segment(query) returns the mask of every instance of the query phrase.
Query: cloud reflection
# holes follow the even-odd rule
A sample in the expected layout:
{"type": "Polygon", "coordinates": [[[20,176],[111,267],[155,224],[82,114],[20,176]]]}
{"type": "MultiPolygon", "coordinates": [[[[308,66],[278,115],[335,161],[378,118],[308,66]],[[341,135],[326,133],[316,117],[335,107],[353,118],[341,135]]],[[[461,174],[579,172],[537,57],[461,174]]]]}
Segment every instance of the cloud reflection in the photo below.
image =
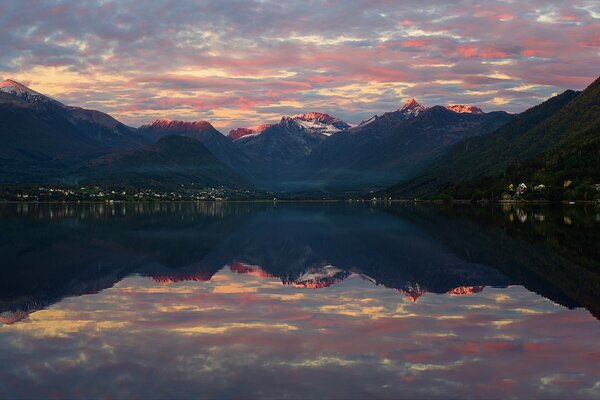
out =
{"type": "Polygon", "coordinates": [[[600,326],[586,311],[568,311],[522,288],[490,289],[472,296],[429,295],[414,303],[394,291],[376,286],[355,275],[339,284],[305,294],[307,289],[281,284],[260,276],[236,274],[225,268],[209,282],[180,282],[165,286],[143,277],[131,277],[98,294],[67,299],[16,324],[0,327],[1,361],[7,367],[0,372],[2,396],[37,397],[56,392],[60,397],[97,396],[124,397],[232,397],[307,397],[319,390],[319,397],[447,397],[494,398],[518,394],[525,397],[583,398],[599,394],[597,363],[600,352],[596,339],[600,326]],[[255,288],[254,292],[214,290],[220,287],[255,288]],[[144,376],[144,384],[135,379],[144,376]]]}

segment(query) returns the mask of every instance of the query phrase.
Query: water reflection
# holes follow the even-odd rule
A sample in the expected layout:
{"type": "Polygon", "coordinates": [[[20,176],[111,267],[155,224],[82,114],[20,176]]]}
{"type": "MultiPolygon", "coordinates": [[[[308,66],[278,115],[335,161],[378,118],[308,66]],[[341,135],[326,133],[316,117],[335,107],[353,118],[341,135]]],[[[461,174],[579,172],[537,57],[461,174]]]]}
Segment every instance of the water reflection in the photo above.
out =
{"type": "Polygon", "coordinates": [[[551,398],[599,396],[600,324],[589,312],[600,315],[596,209],[454,208],[437,209],[399,205],[201,203],[195,204],[160,203],[151,205],[137,204],[51,205],[21,204],[0,206],[0,252],[4,264],[0,272],[0,311],[4,324],[0,329],[0,361],[7,367],[0,374],[0,397],[332,397],[336,398],[459,397],[498,398],[508,396],[551,398]]]}

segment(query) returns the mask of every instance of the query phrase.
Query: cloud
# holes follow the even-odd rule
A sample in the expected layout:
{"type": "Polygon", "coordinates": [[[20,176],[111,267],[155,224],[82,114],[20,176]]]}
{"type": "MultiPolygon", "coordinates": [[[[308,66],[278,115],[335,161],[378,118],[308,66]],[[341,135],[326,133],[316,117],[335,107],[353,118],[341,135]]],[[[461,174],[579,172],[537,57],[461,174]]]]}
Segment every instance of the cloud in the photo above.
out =
{"type": "Polygon", "coordinates": [[[494,398],[500,396],[578,398],[597,397],[598,323],[586,310],[567,310],[521,287],[491,288],[470,296],[425,295],[416,304],[395,291],[354,276],[327,289],[313,290],[283,284],[276,279],[256,274],[239,274],[223,269],[206,282],[187,281],[165,285],[134,275],[97,294],[66,299],[15,324],[3,326],[0,341],[2,366],[0,393],[20,397],[39,397],[51,392],[67,397],[172,397],[185,393],[189,397],[234,397],[242,393],[250,397],[307,397],[318,391],[320,397],[364,398],[369,397],[448,397],[494,398]],[[219,291],[223,286],[256,290],[219,291]]]}
{"type": "MultiPolygon", "coordinates": [[[[353,123],[398,107],[403,97],[416,97],[427,105],[472,102],[486,109],[496,109],[499,97],[508,111],[518,112],[568,88],[581,89],[597,77],[600,46],[600,9],[594,1],[578,0],[566,3],[558,1],[490,2],[480,5],[467,0],[445,4],[428,0],[415,7],[410,3],[378,1],[283,1],[231,1],[216,2],[106,1],[41,1],[5,2],[0,5],[0,76],[29,82],[33,88],[71,104],[100,109],[131,125],[140,125],[158,117],[169,116],[188,120],[209,119],[216,114],[223,116],[212,122],[224,131],[242,124],[263,122],[263,108],[280,104],[300,104],[302,109],[335,113],[353,123]],[[403,91],[374,93],[366,99],[363,88],[353,96],[342,88],[362,86],[375,87],[382,84],[405,85],[403,91]],[[467,92],[473,88],[490,94],[474,97],[467,92]],[[530,85],[529,91],[510,90],[530,85]],[[457,82],[438,86],[435,81],[457,82]]],[[[280,107],[279,112],[289,114],[301,111],[294,107],[280,107]]]]}

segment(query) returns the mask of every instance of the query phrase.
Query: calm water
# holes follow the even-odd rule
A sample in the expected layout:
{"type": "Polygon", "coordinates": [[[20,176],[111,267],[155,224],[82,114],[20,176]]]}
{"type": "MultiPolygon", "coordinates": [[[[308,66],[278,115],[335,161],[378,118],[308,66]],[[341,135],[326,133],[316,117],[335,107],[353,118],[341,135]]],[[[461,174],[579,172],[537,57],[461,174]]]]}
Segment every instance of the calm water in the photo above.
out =
{"type": "Polygon", "coordinates": [[[0,398],[199,398],[600,398],[600,208],[434,208],[403,205],[341,204],[202,204],[112,205],[64,205],[0,204],[0,398]]]}

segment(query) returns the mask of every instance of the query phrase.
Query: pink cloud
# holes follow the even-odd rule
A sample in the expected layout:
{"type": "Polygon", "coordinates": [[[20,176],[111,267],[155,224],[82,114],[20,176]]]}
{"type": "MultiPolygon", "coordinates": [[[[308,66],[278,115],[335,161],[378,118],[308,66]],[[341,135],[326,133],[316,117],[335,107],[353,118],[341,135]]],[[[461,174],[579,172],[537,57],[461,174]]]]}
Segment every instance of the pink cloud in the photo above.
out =
{"type": "Polygon", "coordinates": [[[498,14],[494,17],[498,20],[510,20],[514,18],[512,14],[505,12],[501,13],[498,14]]]}
{"type": "MultiPolygon", "coordinates": [[[[476,101],[485,109],[495,108],[494,97],[506,97],[508,111],[519,112],[556,92],[569,88],[580,89],[597,77],[598,52],[600,48],[600,22],[587,11],[583,0],[568,3],[553,1],[535,3],[535,11],[519,4],[492,1],[485,4],[450,5],[426,0],[422,7],[383,1],[368,2],[363,4],[328,2],[308,13],[301,2],[287,2],[276,7],[261,3],[194,4],[182,2],[168,7],[160,3],[18,3],[4,3],[0,15],[0,75],[35,82],[37,89],[53,88],[59,99],[83,106],[101,106],[103,111],[142,111],[150,107],[190,107],[204,114],[210,106],[229,108],[230,112],[256,110],[256,123],[261,123],[259,107],[287,103],[302,104],[307,109],[317,109],[340,101],[335,89],[368,82],[381,83],[410,82],[415,85],[404,94],[442,103],[476,101]],[[179,105],[155,99],[157,90],[170,90],[194,97],[193,91],[212,91],[214,95],[203,101],[185,100],[179,105]],[[81,77],[61,83],[70,90],[55,89],[60,75],[39,75],[39,68],[65,69],[81,77]],[[203,72],[211,69],[219,70],[218,76],[182,76],[186,71],[203,72]],[[520,87],[527,85],[545,85],[526,92],[507,91],[507,86],[520,87]],[[463,93],[474,87],[491,95],[472,98],[463,93]],[[556,22],[538,21],[539,15],[555,15],[556,22]],[[508,75],[511,79],[482,79],[497,74],[508,75]],[[463,82],[432,86],[431,81],[463,82]],[[490,61],[509,59],[507,63],[491,65],[490,61]],[[112,93],[111,106],[106,106],[107,92],[112,93]],[[288,73],[291,78],[274,78],[288,73]]],[[[352,102],[345,96],[343,112],[357,122],[373,114],[395,109],[400,100],[383,91],[379,96],[372,95],[367,103],[360,95],[352,102]]],[[[140,118],[123,115],[128,123],[145,123],[140,118]]],[[[282,108],[281,113],[300,111],[292,108],[282,108]]],[[[232,119],[230,126],[239,125],[232,119]]]]}
{"type": "Polygon", "coordinates": [[[477,46],[471,45],[466,45],[462,46],[457,46],[456,50],[462,57],[467,58],[471,58],[476,55],[478,48],[477,46]]]}

